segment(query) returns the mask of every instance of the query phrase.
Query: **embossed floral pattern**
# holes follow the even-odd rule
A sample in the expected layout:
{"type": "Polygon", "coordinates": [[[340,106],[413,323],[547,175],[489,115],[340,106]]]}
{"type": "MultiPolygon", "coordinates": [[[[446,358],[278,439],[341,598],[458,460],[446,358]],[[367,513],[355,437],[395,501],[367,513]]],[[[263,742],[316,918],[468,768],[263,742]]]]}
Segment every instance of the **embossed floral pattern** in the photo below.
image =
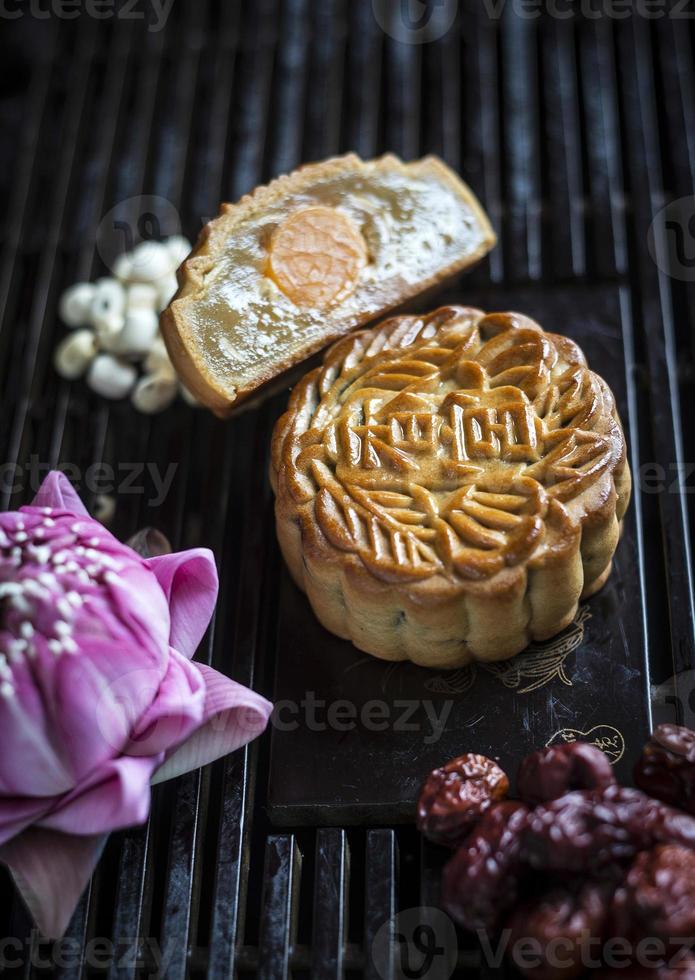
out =
{"type": "Polygon", "coordinates": [[[378,577],[424,578],[439,572],[472,579],[485,578],[527,559],[541,546],[551,547],[569,534],[574,522],[568,506],[617,464],[622,439],[609,390],[586,366],[582,353],[569,339],[544,332],[535,323],[518,315],[484,315],[474,310],[446,308],[425,319],[403,318],[377,351],[369,349],[367,336],[357,350],[351,338],[334,348],[315,384],[318,403],[295,418],[296,452],[292,458],[291,486],[300,502],[314,496],[316,517],[323,534],[338,549],[355,553],[378,577]]]}
{"type": "Polygon", "coordinates": [[[569,338],[547,332],[527,317],[514,313],[485,314],[472,308],[444,307],[429,315],[393,317],[374,329],[356,332],[328,349],[322,366],[306,375],[293,390],[289,407],[275,428],[271,473],[276,495],[278,539],[291,572],[324,627],[377,657],[445,668],[463,667],[475,659],[493,664],[560,633],[575,617],[580,599],[596,592],[608,578],[631,488],[625,443],[612,394],[603,380],[588,369],[582,351],[569,338]]]}

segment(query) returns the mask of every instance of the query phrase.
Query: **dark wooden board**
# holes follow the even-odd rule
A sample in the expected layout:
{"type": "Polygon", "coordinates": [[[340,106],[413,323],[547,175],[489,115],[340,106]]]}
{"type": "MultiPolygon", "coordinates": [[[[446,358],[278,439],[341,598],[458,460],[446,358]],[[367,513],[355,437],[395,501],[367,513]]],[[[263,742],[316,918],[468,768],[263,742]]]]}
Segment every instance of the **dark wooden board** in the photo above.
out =
{"type": "MultiPolygon", "coordinates": [[[[275,691],[276,713],[272,735],[268,801],[271,820],[281,824],[386,823],[411,820],[418,788],[427,770],[466,750],[497,757],[512,776],[524,754],[550,742],[580,738],[598,743],[614,762],[619,779],[629,780],[631,763],[649,728],[646,624],[634,504],[628,511],[611,578],[602,591],[582,605],[574,624],[554,640],[534,645],[509,662],[450,671],[428,670],[409,663],[386,663],[365,654],[321,628],[306,599],[284,572],[280,603],[275,691]]],[[[604,376],[614,392],[630,446],[631,420],[631,328],[618,290],[609,284],[601,288],[525,289],[467,296],[465,301],[486,309],[518,309],[538,319],[546,329],[568,334],[582,346],[593,369],[604,376]]]]}

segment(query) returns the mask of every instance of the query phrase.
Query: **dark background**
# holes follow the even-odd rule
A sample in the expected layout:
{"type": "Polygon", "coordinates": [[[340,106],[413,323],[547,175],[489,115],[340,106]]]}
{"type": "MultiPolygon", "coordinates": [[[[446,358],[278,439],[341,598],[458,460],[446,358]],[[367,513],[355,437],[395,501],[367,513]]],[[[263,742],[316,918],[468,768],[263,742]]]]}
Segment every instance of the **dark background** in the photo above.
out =
{"type": "MultiPolygon", "coordinates": [[[[160,197],[160,230],[193,236],[220,205],[296,164],[353,148],[367,158],[389,149],[409,158],[435,151],[462,174],[480,197],[500,235],[500,246],[459,287],[457,296],[530,294],[542,310],[545,295],[571,289],[614,297],[629,346],[626,361],[632,396],[632,458],[637,486],[633,513],[654,681],[693,666],[693,594],[689,553],[695,474],[674,487],[674,465],[695,461],[693,298],[695,139],[694,5],[554,4],[440,2],[429,25],[434,35],[455,10],[452,26],[428,43],[413,43],[400,3],[343,0],[175,1],[162,30],[144,0],[104,20],[46,0],[7,0],[0,13],[0,459],[4,462],[2,505],[16,507],[31,497],[32,464],[68,464],[89,505],[95,504],[93,463],[178,465],[171,491],[156,512],[147,503],[154,493],[149,478],[136,480],[140,494],[118,489],[114,532],[125,538],[143,524],[156,523],[178,547],[209,544],[220,560],[222,600],[202,658],[271,697],[281,568],[276,549],[266,468],[269,433],[285,396],[225,424],[180,403],[157,418],[137,416],[128,404],[109,404],[55,376],[50,357],[64,330],[56,316],[57,299],[66,285],[106,273],[114,209],[133,214],[123,203],[144,194],[160,197]],[[649,249],[649,225],[664,205],[684,197],[656,240],[682,246],[657,266],[649,249]]],[[[87,940],[111,936],[124,952],[135,935],[163,948],[169,976],[283,975],[289,961],[298,975],[376,977],[370,951],[374,931],[396,910],[435,903],[439,857],[422,846],[412,827],[272,830],[266,812],[269,737],[246,750],[156,791],[149,826],[115,835],[69,930],[75,949],[61,975],[89,975],[87,940]]],[[[0,935],[26,939],[18,976],[42,973],[31,946],[29,919],[0,872],[0,935]]],[[[112,977],[140,975],[131,955],[131,966],[111,960],[112,977]]],[[[460,974],[478,963],[474,947],[461,947],[460,974]]],[[[428,12],[413,2],[410,17],[428,12]]]]}

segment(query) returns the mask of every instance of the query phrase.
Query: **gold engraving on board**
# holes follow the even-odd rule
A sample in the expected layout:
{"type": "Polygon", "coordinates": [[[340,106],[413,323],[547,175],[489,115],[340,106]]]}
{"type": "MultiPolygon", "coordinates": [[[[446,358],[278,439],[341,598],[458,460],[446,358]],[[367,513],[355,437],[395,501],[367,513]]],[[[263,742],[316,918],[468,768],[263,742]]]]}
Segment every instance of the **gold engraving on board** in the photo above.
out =
{"type": "Polygon", "coordinates": [[[436,675],[425,681],[425,688],[433,693],[444,694],[462,694],[472,688],[476,680],[477,670],[475,665],[471,664],[455,670],[436,675]]]}
{"type": "Polygon", "coordinates": [[[559,730],[546,742],[546,746],[559,745],[571,743],[578,741],[584,741],[594,745],[606,754],[611,764],[615,765],[622,757],[625,751],[625,741],[621,732],[613,726],[605,724],[599,724],[585,732],[579,729],[567,728],[559,730]]]}
{"type": "MultiPolygon", "coordinates": [[[[539,643],[532,643],[523,651],[513,658],[502,663],[479,663],[478,665],[488,672],[504,686],[518,694],[527,694],[540,688],[557,679],[567,686],[572,686],[572,680],[566,669],[566,660],[583,642],[586,622],[592,617],[587,605],[579,609],[573,622],[562,633],[550,640],[539,643]]],[[[463,694],[474,686],[477,676],[477,667],[473,664],[450,672],[439,673],[425,681],[425,687],[433,693],[448,694],[463,694]]]]}
{"type": "Polygon", "coordinates": [[[520,654],[508,661],[501,663],[484,664],[480,665],[499,680],[505,687],[516,690],[517,694],[527,694],[540,688],[557,679],[567,686],[572,686],[572,681],[565,668],[566,659],[581,645],[584,637],[585,622],[592,616],[587,607],[581,607],[571,626],[551,640],[540,643],[532,643],[520,654]]]}

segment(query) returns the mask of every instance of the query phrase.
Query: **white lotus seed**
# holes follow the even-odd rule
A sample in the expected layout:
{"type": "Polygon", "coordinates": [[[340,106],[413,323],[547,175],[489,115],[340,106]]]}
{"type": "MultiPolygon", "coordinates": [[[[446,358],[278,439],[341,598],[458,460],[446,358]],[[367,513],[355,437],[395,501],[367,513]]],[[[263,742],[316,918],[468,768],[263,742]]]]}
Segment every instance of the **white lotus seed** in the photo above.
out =
{"type": "Polygon", "coordinates": [[[94,321],[94,327],[99,346],[103,349],[109,351],[115,351],[118,345],[118,339],[124,327],[125,318],[122,314],[110,313],[106,313],[94,321]]]}
{"type": "Polygon", "coordinates": [[[200,407],[200,403],[190,390],[182,384],[179,385],[181,394],[185,402],[192,407],[200,407]]]}
{"type": "Polygon", "coordinates": [[[123,328],[114,341],[114,351],[123,356],[130,358],[141,358],[149,352],[157,336],[159,327],[159,321],[157,313],[151,308],[132,309],[126,314],[123,328]]]}
{"type": "Polygon", "coordinates": [[[192,249],[192,245],[189,240],[182,236],[173,236],[165,241],[165,245],[177,267],[188,257],[192,249]]]}
{"type": "Polygon", "coordinates": [[[172,273],[163,277],[155,283],[158,293],[158,301],[157,306],[159,313],[168,306],[178,289],[178,283],[176,274],[172,273]]]}
{"type": "Polygon", "coordinates": [[[116,258],[113,264],[112,269],[114,276],[122,282],[127,282],[131,279],[132,267],[132,253],[123,253],[116,258]]]}
{"type": "Polygon", "coordinates": [[[126,294],[122,284],[116,278],[104,277],[96,281],[94,288],[95,292],[91,306],[92,316],[98,316],[105,312],[122,314],[125,309],[126,294]]]}
{"type": "MultiPolygon", "coordinates": [[[[95,497],[94,516],[96,520],[103,524],[107,524],[112,521],[116,511],[116,500],[112,495],[100,494],[95,497]]],[[[72,602],[68,595],[68,601],[72,602]]]]}
{"type": "Polygon", "coordinates": [[[153,310],[157,308],[158,300],[158,292],[155,286],[149,283],[134,283],[128,286],[126,297],[126,310],[131,311],[137,309],[148,309],[153,310]]]}
{"type": "Polygon", "coordinates": [[[172,272],[174,268],[174,262],[165,245],[154,241],[146,241],[137,246],[131,254],[132,265],[130,276],[132,280],[140,282],[153,282],[172,272]]]}
{"type": "Polygon", "coordinates": [[[97,281],[90,313],[90,321],[94,327],[100,348],[113,351],[115,339],[122,329],[124,324],[125,292],[122,285],[114,278],[104,278],[97,281]]]}
{"type": "Polygon", "coordinates": [[[144,375],[138,383],[132,395],[132,402],[135,408],[143,413],[150,414],[160,412],[169,406],[176,396],[178,387],[176,380],[165,374],[144,375]]]}
{"type": "Polygon", "coordinates": [[[73,380],[81,376],[86,370],[97,354],[97,346],[95,334],[92,330],[86,328],[75,331],[64,338],[57,347],[54,356],[54,365],[57,372],[64,378],[73,380]]]}
{"type": "Polygon", "coordinates": [[[125,318],[121,318],[119,322],[114,324],[108,329],[104,329],[103,324],[101,329],[96,331],[97,337],[97,344],[100,351],[117,354],[120,334],[122,330],[125,318]]]}
{"type": "Polygon", "coordinates": [[[155,339],[148,354],[143,363],[144,371],[149,374],[168,374],[171,378],[176,378],[176,373],[161,335],[158,335],[155,339]]]}
{"type": "Polygon", "coordinates": [[[91,306],[95,293],[95,287],[92,283],[84,282],[73,285],[62,294],[59,303],[58,310],[60,318],[67,326],[72,328],[87,325],[90,321],[91,306]]]}
{"type": "Polygon", "coordinates": [[[109,354],[101,353],[92,361],[87,377],[87,382],[92,390],[103,397],[110,399],[116,399],[123,398],[131,392],[137,379],[137,373],[134,367],[121,361],[109,354]]]}

